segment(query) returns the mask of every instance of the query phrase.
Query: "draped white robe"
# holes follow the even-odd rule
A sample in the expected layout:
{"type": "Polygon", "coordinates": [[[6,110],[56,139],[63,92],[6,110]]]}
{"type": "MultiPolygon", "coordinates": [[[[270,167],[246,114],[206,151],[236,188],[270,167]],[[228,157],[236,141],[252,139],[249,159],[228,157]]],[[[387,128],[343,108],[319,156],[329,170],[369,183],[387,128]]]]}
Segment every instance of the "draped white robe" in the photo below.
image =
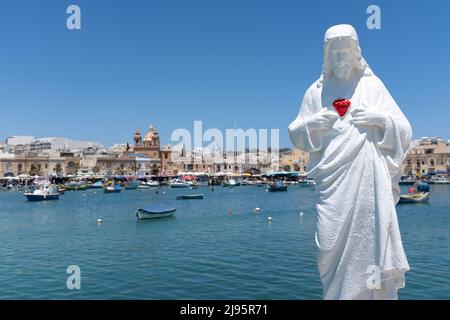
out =
{"type": "Polygon", "coordinates": [[[400,166],[410,145],[412,136],[411,126],[379,78],[372,74],[363,76],[359,81],[350,100],[352,104],[345,118],[339,118],[334,124],[332,129],[325,131],[311,131],[306,123],[309,118],[324,108],[334,111],[331,103],[338,97],[327,97],[322,94],[323,87],[316,82],[306,92],[298,117],[289,127],[290,138],[295,146],[310,153],[310,160],[308,164],[308,175],[315,180],[320,199],[317,205],[318,217],[316,239],[318,250],[318,267],[324,290],[324,299],[397,299],[397,290],[405,285],[404,273],[410,269],[403,247],[396,214],[395,206],[399,199],[399,188],[400,166]],[[379,127],[357,127],[348,122],[352,119],[351,110],[356,107],[373,108],[388,116],[384,131],[379,127]],[[374,288],[370,286],[379,277],[379,287],[374,288]]]}

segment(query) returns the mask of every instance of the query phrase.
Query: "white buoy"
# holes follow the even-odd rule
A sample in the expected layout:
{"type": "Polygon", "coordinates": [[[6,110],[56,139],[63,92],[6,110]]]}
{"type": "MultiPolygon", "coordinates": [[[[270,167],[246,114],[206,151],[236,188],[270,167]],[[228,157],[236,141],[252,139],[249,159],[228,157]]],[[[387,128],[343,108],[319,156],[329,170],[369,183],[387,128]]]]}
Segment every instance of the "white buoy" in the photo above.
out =
{"type": "Polygon", "coordinates": [[[300,212],[300,216],[303,216],[304,214],[304,212],[300,212]]]}
{"type": "Polygon", "coordinates": [[[96,220],[97,224],[101,224],[103,221],[103,220],[99,218],[99,219],[96,220]]]}
{"type": "Polygon", "coordinates": [[[255,207],[255,212],[259,213],[261,210],[258,206],[256,209],[255,207]]]}
{"type": "Polygon", "coordinates": [[[272,217],[269,216],[267,219],[270,223],[272,221],[272,217]]]}

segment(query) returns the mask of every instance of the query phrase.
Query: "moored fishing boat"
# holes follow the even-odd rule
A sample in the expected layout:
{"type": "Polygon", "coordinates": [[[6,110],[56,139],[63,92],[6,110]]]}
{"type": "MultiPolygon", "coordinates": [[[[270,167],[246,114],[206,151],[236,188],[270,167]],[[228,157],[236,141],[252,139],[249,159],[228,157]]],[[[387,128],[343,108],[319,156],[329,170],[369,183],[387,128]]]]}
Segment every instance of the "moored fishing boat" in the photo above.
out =
{"type": "Polygon", "coordinates": [[[46,183],[38,186],[36,190],[29,192],[24,193],[28,201],[40,201],[55,200],[59,199],[59,195],[57,188],[50,184],[46,183]]]}
{"type": "Polygon", "coordinates": [[[112,184],[114,185],[109,185],[104,188],[104,192],[107,193],[120,193],[122,191],[122,187],[118,184],[112,184]]]}
{"type": "Polygon", "coordinates": [[[143,182],[142,181],[138,187],[138,189],[149,189],[150,187],[147,183],[143,182]]]}
{"type": "Polygon", "coordinates": [[[299,186],[304,187],[314,187],[315,185],[315,184],[314,180],[310,179],[306,179],[304,180],[300,180],[298,183],[299,186]]]}
{"type": "Polygon", "coordinates": [[[151,181],[147,182],[147,185],[150,187],[158,187],[160,186],[160,182],[158,181],[151,181]]]}
{"type": "Polygon", "coordinates": [[[151,219],[168,217],[173,216],[176,210],[177,209],[170,206],[162,204],[154,204],[152,205],[148,205],[137,209],[136,214],[138,220],[147,219],[151,219]]]}
{"type": "Polygon", "coordinates": [[[180,180],[181,179],[175,179],[168,183],[171,188],[188,188],[189,186],[189,184],[180,180]]]}
{"type": "Polygon", "coordinates": [[[398,203],[424,203],[429,201],[429,192],[416,192],[418,193],[413,193],[409,194],[401,195],[398,203]]]}
{"type": "Polygon", "coordinates": [[[66,190],[77,191],[86,190],[88,189],[88,185],[81,182],[72,181],[72,182],[67,183],[65,186],[66,190]]]}
{"type": "Polygon", "coordinates": [[[90,188],[93,189],[99,189],[103,188],[103,183],[100,179],[100,181],[98,181],[90,185],[90,188]]]}
{"type": "Polygon", "coordinates": [[[62,185],[58,185],[57,187],[59,195],[60,194],[64,194],[66,190],[66,188],[62,185]]]}
{"type": "Polygon", "coordinates": [[[235,187],[240,185],[240,182],[239,182],[234,179],[229,179],[224,181],[224,186],[227,187],[235,187]]]}
{"type": "Polygon", "coordinates": [[[182,194],[184,195],[179,195],[175,198],[178,200],[182,200],[199,199],[204,199],[204,194],[182,194]]]}

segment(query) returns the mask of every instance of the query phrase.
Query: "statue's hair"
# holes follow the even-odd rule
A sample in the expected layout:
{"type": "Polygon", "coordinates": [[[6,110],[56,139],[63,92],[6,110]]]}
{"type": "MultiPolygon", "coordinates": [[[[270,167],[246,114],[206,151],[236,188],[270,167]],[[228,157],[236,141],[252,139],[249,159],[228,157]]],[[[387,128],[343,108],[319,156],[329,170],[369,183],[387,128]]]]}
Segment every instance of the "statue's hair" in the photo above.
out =
{"type": "MultiPolygon", "coordinates": [[[[352,45],[355,58],[355,63],[353,67],[353,71],[362,76],[369,76],[374,74],[371,69],[367,63],[362,56],[360,46],[359,48],[358,42],[353,39],[349,38],[352,45]]],[[[320,78],[318,82],[318,87],[321,87],[323,84],[323,82],[334,77],[334,73],[331,66],[330,61],[330,51],[329,49],[331,41],[326,41],[324,47],[324,61],[322,71],[320,78]]]]}

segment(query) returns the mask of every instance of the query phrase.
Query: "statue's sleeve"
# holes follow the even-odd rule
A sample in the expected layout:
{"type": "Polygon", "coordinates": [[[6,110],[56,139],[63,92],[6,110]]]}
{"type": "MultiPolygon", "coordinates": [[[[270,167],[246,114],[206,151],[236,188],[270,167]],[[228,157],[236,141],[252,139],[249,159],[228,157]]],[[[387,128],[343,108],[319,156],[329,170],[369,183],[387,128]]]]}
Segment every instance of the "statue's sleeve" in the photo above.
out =
{"type": "Polygon", "coordinates": [[[323,133],[316,131],[311,131],[308,126],[308,120],[315,114],[321,111],[320,101],[317,98],[317,94],[314,90],[318,90],[316,85],[314,83],[306,92],[303,99],[298,116],[288,127],[290,139],[295,147],[307,152],[313,152],[320,151],[323,147],[323,133]]]}
{"type": "Polygon", "coordinates": [[[381,134],[377,143],[381,152],[391,166],[391,170],[395,168],[396,174],[399,171],[405,155],[410,147],[412,138],[412,129],[410,124],[389,92],[377,77],[372,83],[374,87],[374,90],[370,90],[375,96],[375,102],[377,109],[387,116],[384,133],[381,134]]]}

